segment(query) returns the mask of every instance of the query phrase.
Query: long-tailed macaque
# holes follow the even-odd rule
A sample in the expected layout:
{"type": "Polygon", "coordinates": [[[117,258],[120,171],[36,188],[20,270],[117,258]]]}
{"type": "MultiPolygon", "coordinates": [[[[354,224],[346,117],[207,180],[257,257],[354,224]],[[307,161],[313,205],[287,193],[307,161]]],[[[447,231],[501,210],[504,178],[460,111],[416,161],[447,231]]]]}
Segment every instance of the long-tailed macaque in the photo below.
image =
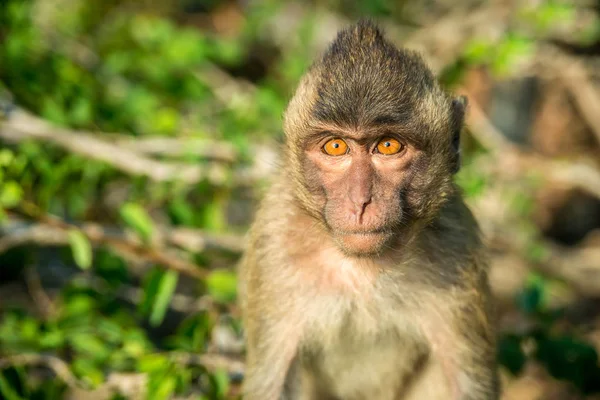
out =
{"type": "Polygon", "coordinates": [[[362,21],[340,32],[325,54],[307,71],[287,109],[284,120],[285,142],[284,164],[278,177],[262,202],[249,236],[249,246],[241,264],[239,289],[247,342],[247,366],[244,387],[245,400],[398,400],[403,399],[484,400],[499,398],[499,386],[495,363],[495,339],[485,257],[476,222],[465,205],[452,177],[459,167],[459,140],[467,99],[446,94],[418,55],[392,46],[373,23],[362,21]]]}

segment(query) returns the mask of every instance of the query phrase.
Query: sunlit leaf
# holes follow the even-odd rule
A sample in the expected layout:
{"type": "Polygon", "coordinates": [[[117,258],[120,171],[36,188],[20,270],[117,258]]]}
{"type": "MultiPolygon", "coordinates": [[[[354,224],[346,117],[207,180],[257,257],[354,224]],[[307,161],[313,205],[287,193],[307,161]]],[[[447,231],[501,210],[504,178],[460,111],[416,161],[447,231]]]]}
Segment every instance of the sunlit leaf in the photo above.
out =
{"type": "Polygon", "coordinates": [[[493,44],[489,42],[478,39],[474,39],[466,45],[464,52],[464,56],[468,62],[473,63],[479,63],[486,62],[490,57],[493,52],[493,44]]]}
{"type": "Polygon", "coordinates": [[[9,208],[17,206],[20,202],[23,196],[23,191],[21,187],[18,183],[13,181],[9,181],[4,183],[0,188],[0,206],[4,207],[9,208]]]}
{"type": "Polygon", "coordinates": [[[7,149],[1,149],[0,152],[0,167],[5,167],[11,164],[15,158],[14,154],[11,150],[7,149]]]}
{"type": "Polygon", "coordinates": [[[214,380],[215,384],[215,388],[218,398],[222,398],[226,395],[229,390],[229,378],[227,373],[223,370],[217,370],[213,375],[214,380]]]}
{"type": "Polygon", "coordinates": [[[156,295],[149,321],[152,326],[157,326],[161,324],[163,320],[172,297],[175,291],[179,274],[175,271],[170,270],[165,272],[161,278],[156,295]]]}
{"type": "Polygon", "coordinates": [[[110,351],[106,343],[94,334],[90,333],[82,333],[78,332],[70,336],[68,339],[73,348],[78,352],[98,360],[104,360],[110,355],[110,351]]]}
{"type": "Polygon", "coordinates": [[[149,354],[144,356],[138,360],[138,369],[143,372],[153,373],[158,372],[165,372],[171,366],[171,362],[165,355],[159,354],[149,354]]]}
{"type": "Polygon", "coordinates": [[[74,360],[72,366],[73,370],[77,376],[79,376],[82,380],[95,387],[101,384],[104,380],[104,375],[100,369],[90,360],[85,358],[78,358],[74,360]]]}
{"type": "Polygon", "coordinates": [[[154,228],[154,223],[144,208],[136,203],[127,203],[121,207],[120,212],[122,218],[127,225],[136,231],[136,232],[144,241],[148,242],[153,234],[154,228]]]}
{"type": "Polygon", "coordinates": [[[153,382],[153,387],[148,397],[151,400],[165,400],[171,398],[176,388],[177,382],[174,376],[170,374],[160,377],[163,379],[158,379],[153,382]]]}
{"type": "Polygon", "coordinates": [[[92,247],[87,237],[80,231],[76,229],[71,229],[68,234],[68,239],[69,243],[75,263],[82,269],[89,269],[92,265],[92,260],[93,254],[92,247]]]}
{"type": "Polygon", "coordinates": [[[70,118],[71,122],[77,125],[83,125],[87,124],[91,122],[93,116],[93,112],[92,103],[88,99],[84,98],[79,98],[75,103],[70,110],[70,118]]]}
{"type": "Polygon", "coordinates": [[[210,273],[206,280],[206,283],[209,294],[219,301],[224,302],[231,302],[235,300],[237,291],[237,281],[236,274],[230,271],[217,270],[210,273]]]}

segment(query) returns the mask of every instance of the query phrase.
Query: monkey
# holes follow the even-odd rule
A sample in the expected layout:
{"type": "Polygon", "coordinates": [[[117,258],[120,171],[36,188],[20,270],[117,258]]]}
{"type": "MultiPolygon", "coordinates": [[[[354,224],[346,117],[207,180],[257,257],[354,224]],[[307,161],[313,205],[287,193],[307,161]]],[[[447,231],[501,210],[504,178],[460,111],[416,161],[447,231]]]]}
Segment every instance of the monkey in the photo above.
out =
{"type": "Polygon", "coordinates": [[[284,138],[281,167],[260,203],[248,236],[248,244],[240,262],[238,292],[246,343],[246,367],[242,393],[247,400],[390,400],[421,399],[490,400],[499,398],[493,305],[488,285],[486,251],[476,222],[453,178],[460,167],[460,137],[468,99],[446,93],[418,53],[395,47],[373,21],[362,20],[342,30],[303,76],[283,115],[284,138]]]}

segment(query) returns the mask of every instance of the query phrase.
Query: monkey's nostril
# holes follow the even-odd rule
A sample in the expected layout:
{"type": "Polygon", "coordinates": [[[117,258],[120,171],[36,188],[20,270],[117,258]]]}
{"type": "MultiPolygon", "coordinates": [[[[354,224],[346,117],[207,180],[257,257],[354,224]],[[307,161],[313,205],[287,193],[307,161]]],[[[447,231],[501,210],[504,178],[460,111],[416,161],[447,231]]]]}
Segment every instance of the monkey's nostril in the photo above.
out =
{"type": "Polygon", "coordinates": [[[363,220],[363,217],[366,210],[366,208],[371,202],[371,198],[369,198],[369,199],[363,202],[358,214],[358,223],[362,224],[363,220]]]}

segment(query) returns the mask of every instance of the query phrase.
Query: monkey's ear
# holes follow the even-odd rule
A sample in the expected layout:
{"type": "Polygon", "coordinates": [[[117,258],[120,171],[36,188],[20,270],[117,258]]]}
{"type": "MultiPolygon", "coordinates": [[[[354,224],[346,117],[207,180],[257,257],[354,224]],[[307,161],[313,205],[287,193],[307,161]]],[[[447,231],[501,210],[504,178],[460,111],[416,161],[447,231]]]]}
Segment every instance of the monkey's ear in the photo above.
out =
{"type": "Polygon", "coordinates": [[[464,116],[468,102],[468,98],[462,95],[453,99],[452,103],[454,118],[453,135],[451,144],[452,158],[452,172],[457,173],[460,169],[461,162],[460,147],[460,136],[463,124],[464,116]]]}
{"type": "Polygon", "coordinates": [[[463,95],[461,95],[457,97],[452,100],[463,108],[463,114],[468,104],[468,100],[467,96],[463,95]]]}

